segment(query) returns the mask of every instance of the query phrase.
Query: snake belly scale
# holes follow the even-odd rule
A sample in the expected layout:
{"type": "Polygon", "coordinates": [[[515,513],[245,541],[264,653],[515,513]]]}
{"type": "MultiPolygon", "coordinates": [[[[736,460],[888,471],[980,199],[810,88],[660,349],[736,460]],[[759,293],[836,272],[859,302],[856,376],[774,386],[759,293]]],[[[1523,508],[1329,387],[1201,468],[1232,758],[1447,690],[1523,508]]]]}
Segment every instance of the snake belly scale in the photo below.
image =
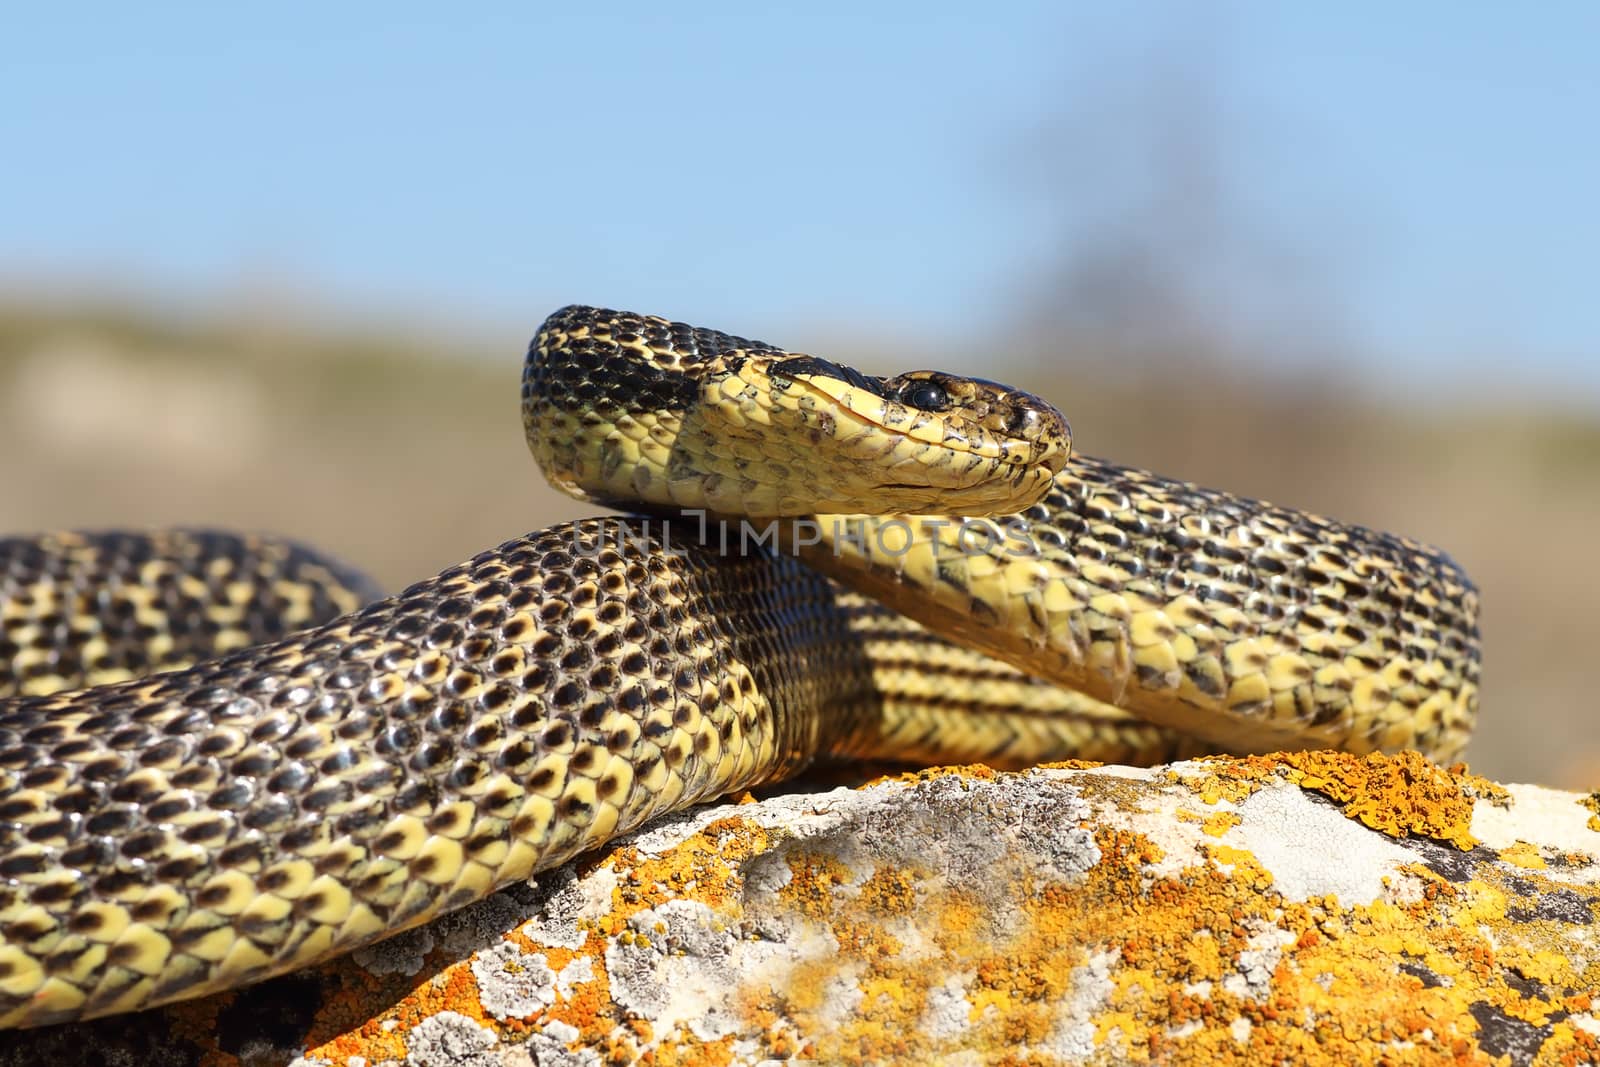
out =
{"type": "Polygon", "coordinates": [[[1416,745],[1446,757],[1466,742],[1477,698],[1476,591],[1447,558],[1425,546],[1084,459],[1071,459],[1066,421],[1044,402],[991,383],[922,371],[887,379],[665,319],[573,307],[551,315],[529,349],[522,408],[531,447],[550,480],[579,496],[643,513],[568,523],[518,538],[367,608],[360,578],[276,543],[198,534],[0,542],[11,697],[0,703],[0,1027],[32,1026],[130,1011],[239,986],[329,958],[483,897],[672,810],[792,773],[822,755],[1021,763],[1048,758],[1162,759],[1198,745],[1336,744],[1362,751],[1416,745]],[[730,553],[695,543],[704,523],[679,509],[778,522],[789,536],[814,513],[839,513],[841,536],[812,547],[807,558],[895,604],[895,612],[771,547],[730,553]],[[930,514],[1011,515],[1036,525],[1041,551],[1017,558],[948,544],[930,514]],[[916,532],[915,548],[884,554],[884,523],[916,532]],[[135,592],[155,576],[161,597],[135,592]]]}

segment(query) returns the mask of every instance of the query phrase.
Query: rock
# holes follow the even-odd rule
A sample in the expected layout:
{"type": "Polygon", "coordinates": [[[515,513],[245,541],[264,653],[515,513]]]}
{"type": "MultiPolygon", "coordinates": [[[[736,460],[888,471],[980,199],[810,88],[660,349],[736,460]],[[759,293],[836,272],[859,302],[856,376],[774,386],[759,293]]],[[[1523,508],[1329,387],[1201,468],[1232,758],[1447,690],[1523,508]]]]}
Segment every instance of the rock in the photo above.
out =
{"type": "Polygon", "coordinates": [[[242,991],[135,1016],[0,1036],[0,1063],[467,1065],[739,1064],[764,1062],[921,1063],[1600,1063],[1600,797],[1496,784],[1416,758],[1308,753],[1193,761],[1155,769],[1063,765],[1019,773],[950,769],[694,809],[469,909],[333,964],[242,991]]]}

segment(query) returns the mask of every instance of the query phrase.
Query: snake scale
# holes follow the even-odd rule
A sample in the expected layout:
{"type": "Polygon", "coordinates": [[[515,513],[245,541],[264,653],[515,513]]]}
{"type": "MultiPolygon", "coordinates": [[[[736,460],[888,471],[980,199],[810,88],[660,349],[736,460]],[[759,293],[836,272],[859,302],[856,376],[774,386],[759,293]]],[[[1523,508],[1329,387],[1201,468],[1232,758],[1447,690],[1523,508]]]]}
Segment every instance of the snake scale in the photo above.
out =
{"type": "Polygon", "coordinates": [[[1058,757],[1156,761],[1193,748],[1342,747],[1359,752],[1415,747],[1443,759],[1463,747],[1475,717],[1478,667],[1475,588],[1446,556],[1424,545],[1071,454],[1067,422],[1045,402],[993,383],[924,371],[881,379],[805,355],[657,318],[572,306],[549,317],[528,350],[521,403],[530,446],[552,483],[588,499],[636,513],[558,525],[515,539],[383,600],[352,573],[285,542],[209,533],[67,535],[0,542],[5,700],[0,701],[0,1027],[27,1027],[135,1010],[250,983],[354,949],[549,868],[666,812],[794,772],[820,756],[1024,763],[1058,757]]]}

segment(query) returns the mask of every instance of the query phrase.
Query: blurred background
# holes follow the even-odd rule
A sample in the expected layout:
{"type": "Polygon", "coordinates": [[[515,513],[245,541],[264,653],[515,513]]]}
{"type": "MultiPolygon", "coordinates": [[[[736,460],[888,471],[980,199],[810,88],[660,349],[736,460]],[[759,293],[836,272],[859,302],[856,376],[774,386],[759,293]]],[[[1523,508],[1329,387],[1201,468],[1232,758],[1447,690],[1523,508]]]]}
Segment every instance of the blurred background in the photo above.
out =
{"type": "Polygon", "coordinates": [[[1593,676],[1600,659],[1600,305],[1596,289],[1600,7],[1347,3],[958,4],[926,1],[777,12],[758,5],[609,5],[603,15],[482,4],[466,16],[419,4],[275,5],[266,13],[206,5],[26,7],[9,14],[0,96],[0,530],[198,522],[279,531],[320,543],[398,588],[520,532],[586,511],[545,488],[521,441],[516,392],[522,349],[544,314],[567,302],[599,303],[706,324],[887,373],[923,365],[978,372],[1039,390],[1070,414],[1080,450],[1431,540],[1455,554],[1484,590],[1485,685],[1473,769],[1504,779],[1600,787],[1593,676]]]}

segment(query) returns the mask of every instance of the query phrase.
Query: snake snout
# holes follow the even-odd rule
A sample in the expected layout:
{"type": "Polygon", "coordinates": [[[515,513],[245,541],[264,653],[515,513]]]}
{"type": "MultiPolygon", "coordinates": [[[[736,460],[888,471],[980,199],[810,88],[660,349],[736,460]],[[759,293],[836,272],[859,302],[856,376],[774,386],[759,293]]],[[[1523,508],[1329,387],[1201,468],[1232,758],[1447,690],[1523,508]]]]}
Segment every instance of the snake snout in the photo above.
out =
{"type": "Polygon", "coordinates": [[[1036,446],[1032,452],[1041,458],[1070,452],[1071,429],[1067,419],[1056,407],[1028,392],[990,380],[935,371],[914,371],[883,380],[885,392],[903,403],[947,420],[955,427],[977,428],[999,440],[1036,446]],[[918,403],[931,398],[935,403],[918,403]]]}

